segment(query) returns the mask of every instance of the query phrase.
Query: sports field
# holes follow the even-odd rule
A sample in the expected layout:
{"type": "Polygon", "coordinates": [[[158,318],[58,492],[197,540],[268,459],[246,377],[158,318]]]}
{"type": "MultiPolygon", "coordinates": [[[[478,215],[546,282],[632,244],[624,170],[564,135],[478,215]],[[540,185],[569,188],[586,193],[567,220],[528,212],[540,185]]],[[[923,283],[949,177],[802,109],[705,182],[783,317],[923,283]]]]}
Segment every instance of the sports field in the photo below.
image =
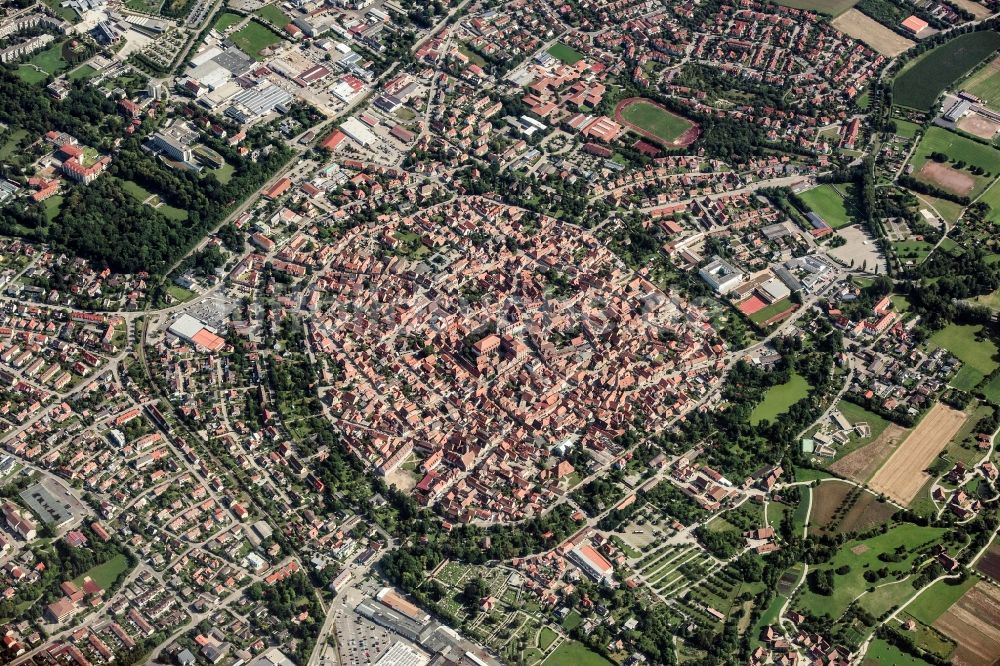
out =
{"type": "Polygon", "coordinates": [[[931,126],[920,142],[911,161],[914,168],[915,177],[953,193],[973,197],[981,194],[1000,171],[1000,150],[977,142],[938,126],[931,126]],[[967,168],[957,169],[953,163],[935,163],[929,159],[930,153],[938,152],[948,156],[949,160],[965,162],[967,168]],[[984,170],[986,175],[972,174],[968,167],[976,166],[984,170]]]}
{"type": "Polygon", "coordinates": [[[965,413],[938,403],[933,407],[872,478],[869,486],[877,492],[884,494],[905,506],[909,504],[929,477],[924,471],[930,463],[955,435],[966,419],[965,413]]]}
{"type": "Polygon", "coordinates": [[[622,108],[622,115],[624,119],[669,144],[676,140],[693,126],[692,122],[654,104],[639,101],[622,108]]]}
{"type": "Polygon", "coordinates": [[[566,64],[571,65],[584,58],[582,54],[574,49],[562,43],[556,43],[547,50],[549,54],[566,64]]]}
{"type": "Polygon", "coordinates": [[[799,194],[800,199],[814,212],[821,216],[833,229],[838,229],[858,221],[855,216],[856,211],[852,205],[842,196],[841,192],[846,193],[847,183],[835,184],[824,184],[799,194]]]}
{"type": "Polygon", "coordinates": [[[281,37],[265,26],[255,21],[252,21],[238,31],[230,36],[233,43],[253,58],[260,60],[260,54],[265,49],[281,42],[281,37]]]}
{"type": "Polygon", "coordinates": [[[979,31],[962,35],[928,52],[913,62],[895,77],[893,85],[893,99],[896,104],[920,110],[929,110],[941,93],[947,89],[1000,47],[1000,33],[993,31],[979,31]]]}
{"type": "Polygon", "coordinates": [[[995,110],[1000,110],[1000,57],[997,57],[971,76],[960,88],[976,96],[986,105],[995,110]]]}
{"type": "Polygon", "coordinates": [[[793,373],[788,382],[769,388],[764,398],[751,413],[750,420],[750,425],[756,425],[766,420],[771,421],[787,411],[792,405],[808,395],[810,386],[806,379],[797,373],[793,373]]]}

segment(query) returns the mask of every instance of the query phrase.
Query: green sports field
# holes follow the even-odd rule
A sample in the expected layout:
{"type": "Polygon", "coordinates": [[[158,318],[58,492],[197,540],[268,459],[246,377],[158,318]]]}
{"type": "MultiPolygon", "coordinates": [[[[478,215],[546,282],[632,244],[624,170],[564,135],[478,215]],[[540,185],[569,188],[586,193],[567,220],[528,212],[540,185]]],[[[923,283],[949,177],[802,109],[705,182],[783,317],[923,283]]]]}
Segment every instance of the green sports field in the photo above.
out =
{"type": "Polygon", "coordinates": [[[978,97],[987,106],[995,110],[1000,110],[1000,57],[987,64],[965,81],[961,88],[966,91],[978,97]]]}
{"type": "MultiPolygon", "coordinates": [[[[927,180],[918,173],[928,160],[931,153],[937,152],[945,154],[952,161],[963,161],[969,166],[977,166],[985,171],[987,175],[974,175],[966,168],[960,172],[972,178],[976,182],[968,196],[975,197],[982,193],[1000,171],[1000,150],[985,144],[980,143],[956,133],[937,126],[931,126],[920,142],[911,160],[914,170],[914,176],[921,180],[927,180]]],[[[931,181],[925,181],[948,190],[944,184],[931,181]]],[[[954,166],[948,163],[944,166],[954,166]]]]}
{"type": "Polygon", "coordinates": [[[785,412],[794,404],[808,395],[810,386],[806,379],[797,373],[793,373],[788,382],[769,388],[763,400],[755,407],[750,416],[750,425],[756,425],[766,420],[772,421],[785,412]]]}
{"type": "Polygon", "coordinates": [[[693,126],[691,122],[684,118],[652,104],[639,101],[631,104],[622,109],[622,117],[629,122],[652,134],[666,143],[671,143],[677,139],[693,126]]]}
{"type": "Polygon", "coordinates": [[[905,68],[893,81],[893,100],[896,104],[920,110],[929,110],[939,95],[1000,47],[1000,34],[995,31],[979,31],[962,35],[928,52],[905,68]]]}
{"type": "Polygon", "coordinates": [[[566,64],[572,65],[584,58],[583,55],[574,49],[562,43],[556,43],[547,50],[549,54],[566,64]]]}
{"type": "Polygon", "coordinates": [[[846,194],[847,183],[839,184],[824,184],[799,194],[799,198],[814,212],[821,216],[832,228],[837,229],[850,225],[857,221],[855,208],[844,197],[841,193],[846,194]]]}
{"type": "Polygon", "coordinates": [[[255,21],[252,21],[229,37],[233,43],[253,58],[260,60],[260,54],[265,49],[281,42],[282,38],[267,27],[255,21]]]}

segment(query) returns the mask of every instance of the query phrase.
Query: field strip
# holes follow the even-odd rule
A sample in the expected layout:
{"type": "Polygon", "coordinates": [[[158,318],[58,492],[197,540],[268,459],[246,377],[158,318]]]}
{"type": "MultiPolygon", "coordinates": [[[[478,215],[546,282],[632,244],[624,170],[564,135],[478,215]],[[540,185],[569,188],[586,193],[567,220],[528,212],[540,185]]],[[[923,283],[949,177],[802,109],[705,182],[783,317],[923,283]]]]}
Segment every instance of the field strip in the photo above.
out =
{"type": "Polygon", "coordinates": [[[937,403],[903,442],[897,448],[890,457],[872,478],[869,484],[876,492],[883,493],[905,506],[909,504],[930,477],[924,471],[930,463],[951,440],[961,427],[967,417],[965,413],[937,403]]]}

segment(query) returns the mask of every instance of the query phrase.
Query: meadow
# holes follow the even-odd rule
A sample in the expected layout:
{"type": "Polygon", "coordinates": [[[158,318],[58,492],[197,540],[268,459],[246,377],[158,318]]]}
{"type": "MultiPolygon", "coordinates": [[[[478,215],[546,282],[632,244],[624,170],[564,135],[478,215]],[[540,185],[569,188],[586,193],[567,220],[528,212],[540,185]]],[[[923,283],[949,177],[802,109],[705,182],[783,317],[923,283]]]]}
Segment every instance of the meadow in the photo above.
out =
{"type": "Polygon", "coordinates": [[[806,379],[797,373],[793,373],[788,382],[774,386],[768,389],[763,400],[755,407],[750,416],[750,425],[757,425],[765,420],[772,421],[785,412],[794,404],[807,396],[810,386],[806,379]]]}

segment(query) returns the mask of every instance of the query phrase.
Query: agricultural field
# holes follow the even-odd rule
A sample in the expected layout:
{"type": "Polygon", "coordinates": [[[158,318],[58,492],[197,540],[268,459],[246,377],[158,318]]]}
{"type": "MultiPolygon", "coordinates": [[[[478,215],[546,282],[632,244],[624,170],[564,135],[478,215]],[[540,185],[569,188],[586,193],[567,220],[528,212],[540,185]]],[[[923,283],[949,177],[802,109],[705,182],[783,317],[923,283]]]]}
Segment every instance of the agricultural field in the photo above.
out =
{"type": "Polygon", "coordinates": [[[779,0],[776,4],[796,9],[800,9],[833,16],[838,16],[853,7],[859,0],[779,0]]]}
{"type": "Polygon", "coordinates": [[[933,623],[933,627],[956,642],[957,648],[953,657],[953,663],[975,666],[989,666],[995,663],[1000,653],[1000,590],[987,582],[980,582],[966,593],[933,623]]]}
{"type": "Polygon", "coordinates": [[[844,534],[854,532],[864,532],[877,526],[887,524],[896,510],[892,505],[881,501],[872,493],[849,483],[837,480],[828,480],[813,489],[813,496],[810,523],[819,533],[836,534],[844,534]]]}
{"type": "Polygon", "coordinates": [[[757,425],[765,420],[772,421],[785,412],[794,404],[807,396],[811,387],[804,377],[794,372],[788,382],[769,388],[764,398],[751,413],[750,420],[751,425],[757,425]]]}
{"type": "Polygon", "coordinates": [[[1000,544],[995,540],[976,563],[975,567],[978,572],[996,581],[1000,582],[1000,544]]]}
{"type": "Polygon", "coordinates": [[[940,94],[952,85],[1000,47],[1000,33],[992,31],[979,31],[962,35],[928,52],[908,65],[893,81],[893,101],[902,106],[924,111],[930,110],[940,94]]]}
{"type": "Polygon", "coordinates": [[[962,362],[963,366],[951,381],[951,385],[962,390],[971,390],[1000,366],[1000,362],[996,361],[998,349],[992,338],[977,338],[983,329],[982,325],[965,325],[951,324],[936,332],[930,337],[929,346],[945,348],[962,362]]]}
{"type": "Polygon", "coordinates": [[[281,42],[282,38],[264,25],[254,21],[252,21],[238,31],[230,35],[230,39],[241,49],[253,58],[260,60],[262,51],[281,42]]]}
{"type": "Polygon", "coordinates": [[[799,194],[799,198],[814,212],[824,219],[832,228],[838,229],[858,221],[856,209],[845,197],[848,184],[843,183],[839,184],[824,184],[799,194]]]}
{"type": "Polygon", "coordinates": [[[958,195],[974,197],[983,192],[995,178],[1000,170],[1000,150],[977,142],[940,127],[935,126],[928,129],[918,146],[911,160],[914,176],[918,179],[958,195]],[[930,159],[931,153],[942,153],[948,156],[950,163],[940,163],[930,159]],[[975,165],[985,171],[986,175],[974,175],[967,169],[975,165]],[[953,164],[956,160],[966,163],[966,168],[956,169],[953,164]]]}
{"type": "Polygon", "coordinates": [[[668,145],[673,143],[694,126],[692,122],[665,109],[655,104],[641,101],[637,101],[624,106],[621,110],[622,117],[628,122],[634,125],[668,145]]]}
{"type": "Polygon", "coordinates": [[[987,106],[1000,112],[1000,57],[997,57],[975,73],[961,85],[961,89],[976,96],[987,106]]]}
{"type": "Polygon", "coordinates": [[[548,49],[548,53],[565,64],[572,65],[584,58],[583,55],[574,49],[564,44],[557,42],[548,49]]]}
{"type": "Polygon", "coordinates": [[[870,486],[874,491],[883,493],[905,506],[911,502],[930,476],[924,471],[946,445],[956,434],[966,419],[966,413],[938,403],[932,408],[871,479],[870,486]]]}
{"type": "Polygon", "coordinates": [[[830,24],[843,33],[862,42],[880,54],[887,56],[896,56],[913,46],[914,42],[879,23],[856,9],[851,8],[833,20],[830,24]]]}

